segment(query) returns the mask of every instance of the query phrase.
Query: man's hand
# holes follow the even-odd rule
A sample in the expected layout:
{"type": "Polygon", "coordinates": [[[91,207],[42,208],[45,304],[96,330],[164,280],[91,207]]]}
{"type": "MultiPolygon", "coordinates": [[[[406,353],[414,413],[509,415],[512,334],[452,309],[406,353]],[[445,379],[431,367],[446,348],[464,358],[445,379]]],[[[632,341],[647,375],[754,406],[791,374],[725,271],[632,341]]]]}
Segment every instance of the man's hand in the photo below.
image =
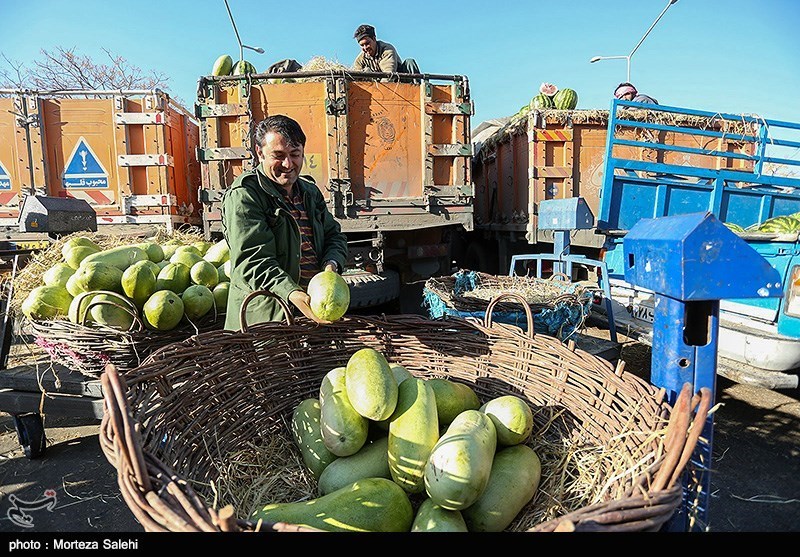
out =
{"type": "Polygon", "coordinates": [[[291,292],[288,298],[290,302],[296,306],[304,316],[320,324],[330,324],[332,321],[321,319],[315,315],[310,306],[310,296],[305,292],[301,290],[296,290],[291,292]]]}
{"type": "Polygon", "coordinates": [[[323,270],[337,272],[338,270],[338,266],[336,262],[334,261],[327,261],[323,270]]]}

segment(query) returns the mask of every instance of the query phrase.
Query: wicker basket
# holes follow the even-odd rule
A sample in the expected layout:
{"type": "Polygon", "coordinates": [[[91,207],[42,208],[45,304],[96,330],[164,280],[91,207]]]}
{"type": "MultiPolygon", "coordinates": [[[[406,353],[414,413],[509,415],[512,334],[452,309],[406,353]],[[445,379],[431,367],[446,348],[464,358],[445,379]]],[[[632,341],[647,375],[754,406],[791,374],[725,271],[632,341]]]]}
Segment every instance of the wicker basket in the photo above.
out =
{"type": "Polygon", "coordinates": [[[110,291],[98,291],[114,296],[119,302],[91,300],[81,308],[78,323],[63,319],[42,321],[22,318],[22,329],[29,329],[35,338],[35,343],[47,352],[52,360],[92,378],[99,378],[107,364],[112,364],[120,371],[132,369],[145,360],[148,355],[165,346],[185,339],[200,332],[221,329],[224,323],[224,315],[213,310],[195,322],[184,318],[177,328],[167,331],[153,330],[145,327],[135,306],[126,298],[110,291]],[[91,308],[101,304],[111,304],[129,313],[133,317],[130,331],[123,331],[96,323],[85,323],[86,316],[91,308]]]}
{"type": "MultiPolygon", "coordinates": [[[[606,488],[600,500],[543,521],[525,531],[579,530],[656,531],[683,505],[683,480],[688,476],[689,462],[706,418],[711,395],[707,388],[693,396],[687,383],[673,407],[665,402],[664,391],[606,361],[547,335],[524,334],[519,328],[493,323],[491,315],[498,300],[518,296],[510,293],[491,301],[483,321],[458,318],[431,320],[415,315],[349,317],[325,327],[304,319],[244,326],[241,332],[217,331],[200,334],[153,353],[142,365],[121,375],[110,365],[102,376],[105,406],[99,439],[106,458],[116,468],[122,497],[146,531],[270,531],[303,530],[301,526],[284,524],[253,524],[228,504],[218,511],[207,504],[213,494],[203,490],[220,470],[216,461],[260,435],[263,440],[285,432],[291,412],[299,401],[317,395],[324,373],[345,363],[354,351],[367,345],[383,352],[391,362],[398,362],[418,377],[445,377],[470,384],[483,400],[511,393],[526,398],[534,414],[537,434],[588,446],[616,444],[640,465],[636,472],[623,473],[612,468],[600,470],[606,488]]],[[[538,505],[546,495],[541,488],[529,505],[538,505]]]]}
{"type": "MultiPolygon", "coordinates": [[[[523,276],[498,276],[463,269],[449,276],[433,277],[427,280],[423,292],[423,301],[430,317],[434,319],[444,316],[483,318],[490,301],[500,293],[518,294],[527,301],[532,313],[535,332],[549,334],[565,340],[581,327],[591,312],[592,292],[578,283],[573,283],[564,273],[557,273],[546,279],[523,276]]],[[[515,300],[497,303],[493,321],[523,327],[527,324],[526,314],[515,300]]]]}

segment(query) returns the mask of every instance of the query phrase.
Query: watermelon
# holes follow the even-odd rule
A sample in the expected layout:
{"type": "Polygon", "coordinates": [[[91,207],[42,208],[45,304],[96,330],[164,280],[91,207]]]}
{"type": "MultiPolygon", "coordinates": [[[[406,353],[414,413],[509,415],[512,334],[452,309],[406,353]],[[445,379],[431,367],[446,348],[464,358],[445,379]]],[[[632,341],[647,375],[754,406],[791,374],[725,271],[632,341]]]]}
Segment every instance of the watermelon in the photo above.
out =
{"type": "Polygon", "coordinates": [[[785,215],[771,218],[760,225],[757,230],[758,232],[780,234],[788,234],[800,232],[800,218],[795,215],[785,215]]]}
{"type": "Polygon", "coordinates": [[[221,76],[230,75],[233,65],[232,57],[226,54],[219,57],[214,63],[211,75],[216,76],[221,76]]]}
{"type": "Polygon", "coordinates": [[[739,225],[734,223],[730,223],[726,222],[725,225],[726,226],[732,231],[736,233],[743,233],[745,232],[744,228],[739,225]]]}
{"type": "Polygon", "coordinates": [[[248,61],[244,60],[239,60],[233,68],[232,75],[242,75],[250,73],[257,73],[255,68],[253,64],[248,61]]]}
{"type": "Polygon", "coordinates": [[[551,109],[555,108],[555,104],[552,97],[544,94],[540,94],[533,97],[531,101],[531,104],[534,109],[551,109]]]}
{"type": "Polygon", "coordinates": [[[561,89],[553,96],[553,100],[556,109],[563,110],[572,110],[577,106],[578,96],[576,92],[572,89],[561,89]]]}
{"type": "Polygon", "coordinates": [[[557,92],[559,88],[555,85],[550,83],[544,82],[540,85],[539,90],[541,94],[545,95],[549,97],[553,97],[557,92]]]}

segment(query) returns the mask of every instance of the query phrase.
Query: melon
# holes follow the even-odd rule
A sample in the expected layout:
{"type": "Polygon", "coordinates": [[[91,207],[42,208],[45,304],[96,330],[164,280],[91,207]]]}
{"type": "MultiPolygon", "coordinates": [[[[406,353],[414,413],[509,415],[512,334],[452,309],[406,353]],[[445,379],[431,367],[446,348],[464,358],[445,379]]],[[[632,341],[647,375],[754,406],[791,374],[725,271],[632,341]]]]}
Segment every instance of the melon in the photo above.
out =
{"type": "Polygon", "coordinates": [[[141,308],[143,305],[156,289],[156,276],[151,265],[158,265],[148,260],[135,263],[126,269],[122,274],[121,283],[122,289],[125,295],[131,299],[138,308],[141,308]]]}
{"type": "Polygon", "coordinates": [[[578,100],[578,96],[575,90],[566,88],[568,89],[560,89],[553,97],[553,101],[556,109],[563,110],[572,110],[576,108],[578,100]]]}
{"type": "Polygon", "coordinates": [[[558,87],[551,83],[544,82],[540,85],[539,92],[543,95],[549,97],[553,97],[558,91],[558,87]]]}
{"type": "Polygon", "coordinates": [[[184,305],[180,296],[171,290],[159,290],[152,295],[145,303],[143,307],[143,313],[149,325],[155,329],[165,331],[174,329],[180,322],[184,314],[184,305]]]}
{"type": "Polygon", "coordinates": [[[214,306],[215,300],[213,293],[207,286],[200,284],[195,284],[188,287],[181,295],[184,307],[184,314],[188,319],[195,320],[200,318],[207,314],[214,306]]]}
{"type": "Polygon", "coordinates": [[[67,315],[73,298],[64,286],[55,285],[51,286],[44,285],[33,289],[24,300],[21,306],[22,313],[29,319],[42,320],[48,320],[67,315]]]}
{"type": "Polygon", "coordinates": [[[101,262],[84,262],[76,271],[71,280],[75,280],[75,286],[82,292],[98,290],[102,290],[118,292],[122,293],[121,280],[123,275],[123,271],[115,266],[101,262]]]}
{"type": "Polygon", "coordinates": [[[75,273],[75,269],[66,263],[58,262],[43,273],[42,278],[45,285],[50,286],[57,285],[66,287],[67,280],[75,273]]]}
{"type": "Polygon", "coordinates": [[[216,267],[218,267],[229,260],[230,255],[228,243],[223,239],[209,247],[202,257],[211,263],[216,267]]]}
{"type": "Polygon", "coordinates": [[[233,68],[232,75],[240,75],[256,73],[256,69],[253,64],[248,61],[244,60],[239,60],[233,68]]]}
{"type": "Polygon", "coordinates": [[[233,60],[231,56],[226,54],[219,56],[213,65],[211,75],[216,76],[224,76],[230,74],[233,66],[233,60]]]}
{"type": "Polygon", "coordinates": [[[310,306],[315,315],[321,319],[334,322],[338,320],[348,311],[350,300],[350,293],[349,286],[339,274],[330,270],[325,270],[316,274],[310,281],[307,288],[307,292],[310,298],[310,306]]]}
{"type": "Polygon", "coordinates": [[[134,309],[128,305],[122,297],[103,293],[99,293],[92,297],[90,301],[86,302],[81,310],[83,312],[84,308],[89,307],[89,313],[91,316],[91,320],[99,324],[122,331],[129,331],[132,327],[134,323],[134,309]]]}
{"type": "Polygon", "coordinates": [[[180,263],[169,263],[162,268],[157,276],[155,289],[156,291],[165,290],[169,290],[177,294],[181,294],[191,283],[190,267],[180,263]]]}
{"type": "Polygon", "coordinates": [[[225,313],[226,311],[230,282],[227,281],[218,283],[213,289],[212,292],[217,313],[225,313]]]}
{"type": "Polygon", "coordinates": [[[539,94],[534,97],[531,101],[531,106],[535,109],[551,109],[555,108],[555,103],[551,97],[543,94],[539,94]]]}
{"type": "Polygon", "coordinates": [[[219,277],[217,268],[210,262],[205,260],[201,260],[192,265],[190,272],[191,281],[197,285],[203,285],[212,290],[219,282],[219,277]]]}

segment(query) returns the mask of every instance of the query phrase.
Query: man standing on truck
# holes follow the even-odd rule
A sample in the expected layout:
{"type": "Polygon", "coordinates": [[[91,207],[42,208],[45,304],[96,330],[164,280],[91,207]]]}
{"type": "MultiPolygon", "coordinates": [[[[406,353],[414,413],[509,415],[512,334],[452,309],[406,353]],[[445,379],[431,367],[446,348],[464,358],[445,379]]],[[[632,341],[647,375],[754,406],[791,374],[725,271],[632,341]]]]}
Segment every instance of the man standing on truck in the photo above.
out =
{"type": "Polygon", "coordinates": [[[626,81],[618,85],[614,93],[615,98],[623,100],[651,104],[659,104],[657,100],[647,95],[641,94],[637,91],[636,87],[626,81]]]}
{"type": "MultiPolygon", "coordinates": [[[[303,165],[306,137],[299,123],[285,115],[272,115],[260,122],[255,131],[256,154],[260,163],[255,169],[240,174],[224,194],[222,205],[222,223],[224,236],[229,246],[231,262],[230,283],[225,330],[241,330],[240,313],[243,300],[253,291],[266,290],[317,323],[330,323],[316,317],[310,307],[310,297],[304,290],[313,276],[321,270],[343,271],[347,253],[347,241],[339,224],[328,210],[323,196],[312,180],[299,175],[303,165]]],[[[258,296],[248,303],[246,316],[247,324],[269,321],[279,321],[285,318],[281,304],[271,296],[258,296]]]]}
{"type": "Polygon", "coordinates": [[[375,27],[367,24],[362,24],[356,29],[354,36],[361,49],[361,53],[356,57],[352,70],[357,71],[392,73],[419,73],[419,68],[415,60],[411,58],[401,61],[396,49],[392,44],[376,39],[375,27]]]}

